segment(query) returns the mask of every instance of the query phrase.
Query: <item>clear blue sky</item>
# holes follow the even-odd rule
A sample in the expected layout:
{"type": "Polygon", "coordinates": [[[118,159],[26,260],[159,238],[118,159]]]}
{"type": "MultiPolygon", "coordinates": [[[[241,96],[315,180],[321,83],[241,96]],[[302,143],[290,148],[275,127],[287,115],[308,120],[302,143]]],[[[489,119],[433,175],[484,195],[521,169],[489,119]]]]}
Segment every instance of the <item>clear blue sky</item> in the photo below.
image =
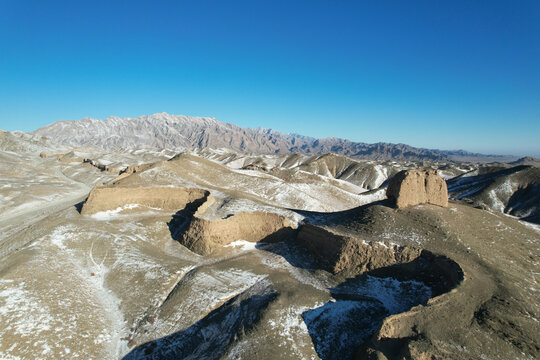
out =
{"type": "Polygon", "coordinates": [[[1,0],[0,5],[0,129],[29,131],[61,119],[79,119],[84,117],[135,116],[160,112],[215,117],[219,120],[247,127],[264,127],[318,137],[336,136],[364,142],[400,142],[422,147],[522,155],[540,155],[540,0],[500,1],[345,1],[341,0],[269,1],[107,1],[1,0]]]}

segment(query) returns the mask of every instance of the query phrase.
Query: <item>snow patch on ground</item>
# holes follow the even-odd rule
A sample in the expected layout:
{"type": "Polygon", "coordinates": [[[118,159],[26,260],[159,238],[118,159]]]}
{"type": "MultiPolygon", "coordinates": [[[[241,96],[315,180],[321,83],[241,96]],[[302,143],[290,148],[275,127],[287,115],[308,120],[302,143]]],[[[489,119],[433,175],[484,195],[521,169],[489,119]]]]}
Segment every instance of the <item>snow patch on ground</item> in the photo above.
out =
{"type": "Polygon", "coordinates": [[[376,165],[373,167],[375,171],[377,176],[375,180],[374,181],[374,188],[377,188],[381,186],[384,181],[388,178],[388,168],[381,165],[376,165]]]}
{"type": "Polygon", "coordinates": [[[49,311],[31,291],[27,289],[24,282],[15,284],[13,280],[0,280],[0,323],[3,329],[1,333],[10,333],[25,337],[31,336],[33,337],[37,336],[44,331],[50,330],[54,319],[53,315],[49,313],[49,311]]]}
{"type": "Polygon", "coordinates": [[[406,311],[413,306],[419,303],[425,303],[432,295],[431,289],[422,283],[417,281],[410,280],[401,282],[392,278],[379,278],[367,276],[365,281],[358,286],[356,293],[360,295],[367,296],[379,300],[389,313],[394,314],[406,311]]]}
{"type": "Polygon", "coordinates": [[[443,170],[439,170],[437,171],[440,177],[441,176],[445,181],[451,179],[455,177],[456,175],[451,172],[447,172],[443,170]]]}
{"type": "Polygon", "coordinates": [[[321,306],[311,310],[306,311],[302,314],[315,348],[319,356],[323,359],[342,359],[351,358],[354,350],[366,340],[376,328],[380,320],[386,315],[381,306],[375,303],[341,300],[343,301],[331,301],[321,306]]]}
{"type": "Polygon", "coordinates": [[[89,216],[96,220],[105,221],[124,218],[128,217],[139,216],[151,216],[160,215],[160,212],[163,212],[163,209],[146,206],[142,206],[139,204],[128,204],[117,208],[113,210],[109,210],[98,212],[89,216]],[[137,209],[138,208],[145,209],[149,210],[144,212],[130,213],[125,214],[122,212],[129,210],[137,209]]]}
{"type": "Polygon", "coordinates": [[[167,309],[166,314],[159,317],[154,325],[158,332],[164,329],[168,331],[156,335],[166,336],[172,327],[178,330],[185,329],[208,314],[226,301],[230,299],[254,285],[266,279],[268,275],[258,275],[248,271],[235,268],[231,268],[226,271],[202,268],[192,270],[190,274],[186,275],[177,286],[177,289],[169,296],[173,299],[170,303],[166,301],[162,306],[162,309],[167,309]]]}
{"type": "Polygon", "coordinates": [[[317,267],[314,259],[303,251],[299,249],[294,245],[282,242],[282,243],[267,244],[264,248],[259,248],[262,250],[269,250],[256,253],[261,257],[261,263],[272,269],[279,269],[287,271],[295,279],[299,282],[313,287],[316,289],[327,292],[330,283],[323,278],[314,276],[309,270],[317,267]]]}
{"type": "Polygon", "coordinates": [[[308,329],[306,323],[301,315],[312,308],[322,307],[323,303],[315,303],[312,307],[304,306],[292,306],[287,308],[281,312],[278,318],[269,320],[269,325],[272,330],[281,337],[282,342],[278,345],[280,348],[287,347],[289,351],[293,352],[297,358],[303,358],[304,355],[302,351],[303,348],[312,346],[309,336],[308,329]]]}
{"type": "Polygon", "coordinates": [[[231,198],[224,194],[213,190],[212,194],[214,197],[219,198],[220,203],[215,211],[202,214],[202,218],[209,220],[213,220],[225,217],[231,214],[237,214],[241,212],[254,212],[258,211],[261,212],[272,213],[283,216],[289,220],[294,226],[298,226],[305,217],[295,212],[284,208],[268,206],[248,199],[241,199],[231,198]]]}
{"type": "Polygon", "coordinates": [[[461,199],[465,198],[478,192],[483,189],[484,186],[482,185],[483,186],[476,187],[464,193],[457,196],[456,199],[460,200],[461,199]]]}
{"type": "Polygon", "coordinates": [[[239,240],[232,242],[229,244],[224,246],[226,247],[239,248],[239,250],[247,251],[250,250],[255,250],[256,248],[257,243],[255,242],[251,242],[243,240],[239,240]]]}
{"type": "Polygon", "coordinates": [[[108,220],[118,215],[122,212],[126,210],[131,210],[139,207],[141,205],[137,204],[128,204],[117,208],[113,210],[109,210],[98,212],[89,216],[97,220],[108,220]]]}
{"type": "Polygon", "coordinates": [[[358,198],[362,200],[358,206],[368,204],[373,202],[380,201],[386,199],[386,189],[381,189],[369,194],[360,194],[358,198]]]}
{"type": "Polygon", "coordinates": [[[540,225],[532,223],[525,221],[520,220],[519,222],[523,225],[534,230],[538,232],[540,232],[540,225]]]}
{"type": "Polygon", "coordinates": [[[152,261],[151,259],[143,257],[139,253],[125,252],[121,253],[117,258],[113,266],[112,267],[117,271],[120,269],[124,270],[129,273],[144,272],[144,278],[151,280],[165,279],[169,274],[161,265],[152,261]]]}
{"type": "Polygon", "coordinates": [[[48,235],[52,244],[56,246],[62,250],[65,250],[66,248],[64,241],[68,240],[69,238],[67,235],[68,232],[73,230],[74,229],[68,226],[62,226],[57,228],[52,232],[52,233],[48,235]]]}
{"type": "Polygon", "coordinates": [[[422,235],[418,234],[414,232],[401,232],[397,228],[395,232],[385,232],[380,234],[380,237],[385,239],[392,240],[392,245],[403,245],[404,242],[412,242],[420,246],[421,246],[426,242],[431,240],[422,235]],[[394,242],[397,240],[403,240],[403,242],[398,243],[394,242]]]}
{"type": "Polygon", "coordinates": [[[419,304],[425,304],[432,295],[430,287],[416,281],[398,281],[392,278],[379,278],[368,276],[355,280],[351,280],[330,290],[337,299],[328,302],[323,305],[303,312],[302,316],[306,324],[316,350],[320,357],[324,359],[336,359],[351,358],[353,350],[360,345],[370,336],[380,323],[383,318],[391,314],[401,313],[419,304]],[[363,300],[349,300],[354,295],[363,300]],[[347,300],[339,300],[342,296],[346,296],[347,300]]]}

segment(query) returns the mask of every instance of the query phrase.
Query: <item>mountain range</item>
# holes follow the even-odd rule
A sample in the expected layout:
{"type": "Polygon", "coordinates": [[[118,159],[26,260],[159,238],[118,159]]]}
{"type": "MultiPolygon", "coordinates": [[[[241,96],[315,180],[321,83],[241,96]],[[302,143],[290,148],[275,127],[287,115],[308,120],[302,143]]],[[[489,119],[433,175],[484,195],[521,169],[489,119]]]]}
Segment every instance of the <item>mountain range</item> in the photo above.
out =
{"type": "Polygon", "coordinates": [[[49,138],[61,144],[76,147],[95,147],[112,150],[117,149],[150,148],[186,149],[223,148],[246,153],[267,154],[315,154],[334,153],[358,159],[383,160],[420,160],[441,161],[456,160],[460,161],[505,162],[517,160],[515,156],[485,155],[472,153],[461,150],[453,151],[445,151],[412,147],[405,144],[377,143],[370,144],[332,137],[320,139],[294,134],[287,134],[270,129],[260,128],[244,128],[228,123],[224,123],[210,117],[192,117],[162,113],[131,118],[109,117],[104,120],[85,118],[81,120],[67,120],[59,121],[33,131],[32,134],[49,138]]]}

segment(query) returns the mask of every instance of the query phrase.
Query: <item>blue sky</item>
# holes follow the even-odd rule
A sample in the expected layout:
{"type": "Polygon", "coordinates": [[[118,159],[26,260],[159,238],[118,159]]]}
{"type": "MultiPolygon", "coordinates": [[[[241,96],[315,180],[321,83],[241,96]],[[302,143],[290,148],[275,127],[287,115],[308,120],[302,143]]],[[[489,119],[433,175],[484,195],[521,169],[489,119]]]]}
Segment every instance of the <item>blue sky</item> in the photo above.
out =
{"type": "Polygon", "coordinates": [[[263,127],[318,137],[336,136],[357,141],[406,143],[414,146],[445,149],[464,149],[477,152],[540,156],[540,1],[351,1],[279,1],[53,1],[1,0],[0,5],[0,129],[29,131],[61,119],[104,118],[110,115],[128,117],[161,112],[199,116],[214,116],[219,120],[247,127],[263,127]]]}

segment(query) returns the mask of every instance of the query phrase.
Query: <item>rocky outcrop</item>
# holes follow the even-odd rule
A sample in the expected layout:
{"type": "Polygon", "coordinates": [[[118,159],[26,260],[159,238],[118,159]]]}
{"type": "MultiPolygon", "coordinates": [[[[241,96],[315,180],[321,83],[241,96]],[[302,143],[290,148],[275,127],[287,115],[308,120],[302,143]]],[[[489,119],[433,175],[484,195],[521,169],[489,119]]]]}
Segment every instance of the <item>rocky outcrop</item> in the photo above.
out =
{"type": "Polygon", "coordinates": [[[448,207],[448,192],[446,183],[435,170],[427,169],[415,169],[411,170],[405,170],[398,173],[392,178],[387,189],[387,195],[389,199],[393,200],[396,207],[401,208],[422,204],[430,204],[444,207],[448,207]]]}
{"type": "Polygon", "coordinates": [[[276,214],[260,212],[242,212],[224,219],[212,220],[203,219],[196,216],[193,217],[187,229],[182,235],[179,240],[181,243],[192,251],[202,255],[207,255],[213,252],[222,246],[239,240],[243,240],[251,242],[283,240],[289,236],[295,231],[293,225],[284,217],[276,214]]]}
{"type": "Polygon", "coordinates": [[[125,208],[125,211],[136,211],[140,208],[151,208],[174,212],[185,209],[189,204],[202,204],[208,196],[210,192],[200,189],[195,189],[164,187],[137,188],[129,187],[110,187],[97,185],[91,192],[81,210],[81,214],[94,214],[98,212],[110,210],[115,210],[119,208],[125,208]]]}

